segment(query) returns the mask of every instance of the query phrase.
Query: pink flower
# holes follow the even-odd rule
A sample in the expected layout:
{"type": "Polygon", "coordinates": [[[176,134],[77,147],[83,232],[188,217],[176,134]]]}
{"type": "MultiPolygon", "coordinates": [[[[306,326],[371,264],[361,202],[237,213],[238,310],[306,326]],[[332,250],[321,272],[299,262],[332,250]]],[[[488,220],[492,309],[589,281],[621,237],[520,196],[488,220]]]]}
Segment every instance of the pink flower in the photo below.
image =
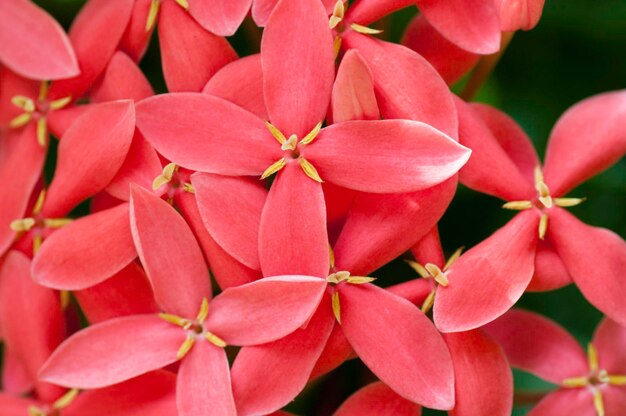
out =
{"type": "Polygon", "coordinates": [[[391,416],[395,415],[416,416],[421,415],[421,407],[403,398],[381,382],[374,382],[360,389],[349,397],[337,410],[333,416],[357,416],[367,414],[375,414],[381,416],[391,416]]]}

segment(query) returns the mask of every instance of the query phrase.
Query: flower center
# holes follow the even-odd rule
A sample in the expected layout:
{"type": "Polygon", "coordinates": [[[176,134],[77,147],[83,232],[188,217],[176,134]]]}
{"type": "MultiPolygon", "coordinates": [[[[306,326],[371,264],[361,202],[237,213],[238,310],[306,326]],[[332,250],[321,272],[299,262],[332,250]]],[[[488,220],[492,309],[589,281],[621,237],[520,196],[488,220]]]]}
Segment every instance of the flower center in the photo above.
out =
{"type": "MultiPolygon", "coordinates": [[[[330,274],[326,279],[328,283],[337,286],[344,283],[351,284],[362,284],[369,283],[377,279],[373,277],[359,276],[351,276],[348,271],[339,271],[330,274]]],[[[336,319],[341,324],[341,311],[339,295],[339,291],[335,289],[335,290],[331,298],[333,312],[336,319]]]]}
{"type": "Polygon", "coordinates": [[[195,191],[191,183],[186,181],[188,178],[178,172],[179,168],[175,163],[170,163],[165,166],[161,174],[154,179],[152,185],[153,191],[156,191],[163,186],[166,185],[167,187],[164,194],[166,197],[168,203],[172,204],[174,196],[179,192],[188,192],[194,194],[195,191]]]}

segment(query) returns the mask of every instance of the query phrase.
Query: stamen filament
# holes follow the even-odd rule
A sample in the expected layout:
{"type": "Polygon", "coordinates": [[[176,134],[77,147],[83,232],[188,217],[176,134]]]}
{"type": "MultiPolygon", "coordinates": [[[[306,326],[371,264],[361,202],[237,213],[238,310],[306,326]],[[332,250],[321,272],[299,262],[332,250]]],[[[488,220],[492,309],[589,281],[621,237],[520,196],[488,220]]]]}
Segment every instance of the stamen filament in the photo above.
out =
{"type": "Polygon", "coordinates": [[[152,0],[148,15],[147,21],[146,22],[145,31],[148,32],[153,28],[159,11],[160,5],[160,1],[158,0],[152,0]]]}
{"type": "Polygon", "coordinates": [[[32,118],[32,114],[30,112],[26,112],[17,116],[10,121],[9,126],[12,128],[18,128],[23,126],[29,123],[30,122],[32,118]]]}
{"type": "Polygon", "coordinates": [[[383,32],[383,30],[380,30],[371,28],[354,23],[353,22],[350,26],[353,30],[359,33],[372,35],[373,34],[379,34],[383,32]]]}
{"type": "Polygon", "coordinates": [[[521,201],[511,201],[506,203],[502,205],[502,208],[510,210],[520,210],[518,211],[529,209],[533,206],[531,201],[523,200],[521,201]]]}
{"type": "Polygon", "coordinates": [[[553,200],[554,204],[560,207],[571,207],[576,206],[580,204],[586,200],[586,198],[553,198],[553,200]]]}
{"type": "Polygon", "coordinates": [[[191,336],[187,336],[187,337],[179,349],[176,356],[178,360],[179,360],[185,357],[186,355],[190,350],[194,344],[195,342],[195,338],[191,336]]]}
{"type": "Polygon", "coordinates": [[[40,117],[37,121],[37,139],[38,143],[41,147],[45,147],[47,143],[48,139],[47,126],[46,118],[44,117],[40,117]]]}
{"type": "Polygon", "coordinates": [[[223,340],[214,334],[208,331],[206,332],[205,333],[205,338],[210,342],[218,347],[219,347],[223,348],[227,346],[227,343],[223,340]]]}
{"type": "Polygon", "coordinates": [[[320,131],[322,126],[322,122],[319,122],[299,143],[305,145],[309,144],[316,138],[320,131]]]}
{"type": "Polygon", "coordinates": [[[548,223],[548,215],[546,214],[542,214],[540,220],[538,230],[539,237],[542,241],[545,237],[545,235],[547,231],[548,223]]]}
{"type": "Polygon", "coordinates": [[[285,158],[281,158],[268,167],[263,173],[260,178],[262,180],[270,176],[284,168],[286,164],[285,158]]]}
{"type": "Polygon", "coordinates": [[[196,319],[201,325],[206,319],[208,314],[208,310],[209,306],[207,298],[203,298],[199,313],[198,314],[196,319]]]}
{"type": "Polygon", "coordinates": [[[281,145],[285,143],[287,140],[280,130],[268,121],[266,121],[265,124],[266,127],[272,135],[281,145]]]}
{"type": "Polygon", "coordinates": [[[54,110],[58,110],[63,108],[69,104],[71,102],[72,98],[71,96],[67,96],[53,101],[49,104],[50,109],[54,110]]]}
{"type": "Polygon", "coordinates": [[[189,322],[188,320],[171,314],[165,313],[159,313],[158,316],[162,319],[168,322],[173,324],[184,328],[189,322]]]}
{"type": "Polygon", "coordinates": [[[325,182],[322,180],[314,166],[304,158],[300,158],[299,161],[301,167],[305,174],[310,178],[320,183],[321,183],[325,182]]]}
{"type": "Polygon", "coordinates": [[[77,396],[79,392],[79,390],[74,388],[70,390],[58,399],[51,405],[55,409],[61,409],[66,407],[71,404],[71,403],[77,396]]]}
{"type": "Polygon", "coordinates": [[[424,301],[420,309],[425,314],[429,312],[432,307],[433,306],[436,292],[436,290],[432,290],[424,301]]]}
{"type": "Polygon", "coordinates": [[[336,292],[332,295],[331,301],[332,305],[333,313],[338,323],[341,324],[341,310],[340,305],[339,294],[340,293],[336,292]]]}
{"type": "Polygon", "coordinates": [[[413,261],[409,260],[405,260],[406,263],[412,268],[423,278],[429,278],[431,277],[427,270],[420,263],[413,261]]]}

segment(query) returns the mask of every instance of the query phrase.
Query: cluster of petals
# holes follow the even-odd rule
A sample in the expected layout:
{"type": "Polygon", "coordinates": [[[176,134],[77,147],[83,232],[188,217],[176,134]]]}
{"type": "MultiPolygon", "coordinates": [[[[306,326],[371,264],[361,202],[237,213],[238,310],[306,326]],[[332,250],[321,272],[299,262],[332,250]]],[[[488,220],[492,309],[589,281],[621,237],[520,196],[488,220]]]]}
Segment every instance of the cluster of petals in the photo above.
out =
{"type": "Polygon", "coordinates": [[[619,415],[626,407],[626,284],[619,271],[626,269],[626,242],[612,231],[584,224],[566,209],[590,200],[568,195],[575,187],[618,162],[626,153],[626,90],[605,92],[579,102],[564,113],[552,130],[543,164],[524,130],[499,109],[458,99],[448,86],[487,56],[498,52],[517,30],[531,30],[540,20],[544,0],[358,0],[350,2],[323,0],[87,0],[67,32],[47,13],[29,0],[0,1],[0,296],[0,337],[3,343],[0,414],[40,416],[101,415],[276,415],[310,385],[356,357],[374,376],[333,411],[337,416],[421,414],[422,407],[448,411],[452,416],[509,415],[514,401],[512,367],[523,369],[559,386],[532,409],[531,415],[619,415]],[[520,211],[505,225],[473,248],[444,257],[437,224],[452,200],[458,183],[504,200],[504,209],[520,211]],[[526,291],[547,291],[575,283],[587,300],[605,315],[586,353],[575,339],[548,318],[512,308],[526,291]],[[379,19],[410,5],[419,8],[400,45],[377,39],[379,19]],[[139,66],[156,29],[167,93],[157,95],[139,66]],[[239,58],[227,39],[243,25],[263,27],[259,53],[239,58]],[[370,275],[401,256],[416,273],[393,286],[370,275]]]}

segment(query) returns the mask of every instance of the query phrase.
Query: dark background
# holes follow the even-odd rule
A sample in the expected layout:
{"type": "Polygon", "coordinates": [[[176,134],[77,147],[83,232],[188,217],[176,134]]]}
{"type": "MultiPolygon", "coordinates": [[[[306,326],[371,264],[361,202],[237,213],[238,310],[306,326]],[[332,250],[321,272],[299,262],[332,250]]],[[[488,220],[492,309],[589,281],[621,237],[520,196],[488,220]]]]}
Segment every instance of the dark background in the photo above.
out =
{"type": "MultiPolygon", "coordinates": [[[[565,110],[582,99],[601,92],[626,88],[626,0],[547,0],[542,19],[534,31],[517,33],[498,66],[476,98],[502,109],[516,119],[531,137],[542,157],[551,127],[565,110]]],[[[512,213],[501,209],[499,200],[461,187],[440,224],[443,247],[450,252],[460,246],[472,247],[512,218],[512,213]]],[[[626,237],[626,163],[623,159],[615,166],[576,189],[571,195],[588,197],[586,202],[570,210],[588,224],[606,227],[626,237]]],[[[585,345],[590,339],[602,315],[586,301],[575,287],[571,286],[553,292],[524,295],[518,306],[539,312],[559,322],[585,345]]],[[[303,393],[289,409],[300,414],[328,414],[346,397],[371,378],[360,362],[353,360],[303,393]]],[[[67,28],[85,0],[36,0],[67,28]]],[[[158,92],[165,92],[156,37],[141,65],[158,92]]],[[[389,29],[381,37],[397,42],[410,18],[417,13],[417,8],[409,8],[393,15],[388,21],[379,23],[389,29]]],[[[249,20],[230,41],[242,56],[258,51],[258,45],[250,42],[258,33],[249,20]]],[[[414,274],[400,262],[396,262],[375,274],[389,282],[398,281],[414,274]]],[[[551,387],[535,378],[515,371],[516,390],[529,391],[551,387]]],[[[516,408],[514,415],[523,415],[528,408],[516,408]]],[[[440,412],[425,410],[424,415],[444,414],[440,412]]]]}

